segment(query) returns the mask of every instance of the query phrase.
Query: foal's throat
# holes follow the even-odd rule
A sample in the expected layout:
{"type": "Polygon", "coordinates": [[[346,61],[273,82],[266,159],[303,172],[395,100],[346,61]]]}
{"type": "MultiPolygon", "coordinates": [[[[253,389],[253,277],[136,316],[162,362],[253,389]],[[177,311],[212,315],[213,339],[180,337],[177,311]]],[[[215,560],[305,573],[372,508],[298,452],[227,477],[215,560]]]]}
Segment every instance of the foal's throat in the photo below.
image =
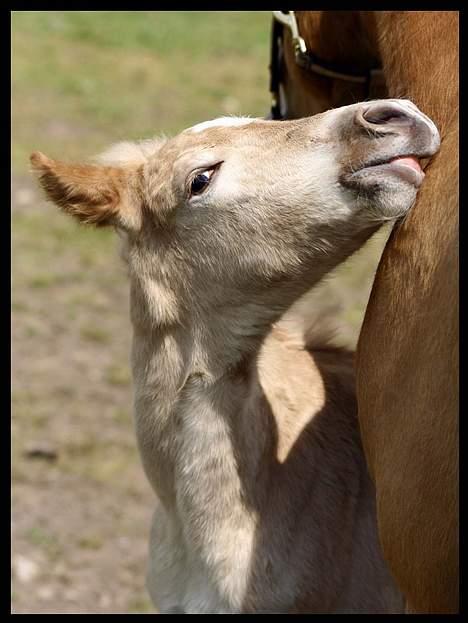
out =
{"type": "MultiPolygon", "coordinates": [[[[195,479],[211,492],[221,484],[233,497],[239,497],[243,488],[251,489],[249,481],[254,481],[260,468],[261,459],[269,442],[271,421],[259,406],[259,390],[255,372],[256,355],[251,339],[245,349],[231,336],[227,336],[222,349],[206,347],[210,340],[191,335],[181,328],[167,328],[150,333],[134,331],[132,362],[134,381],[136,432],[143,463],[148,478],[159,497],[169,505],[176,505],[178,492],[184,489],[183,483],[191,483],[186,492],[195,488],[195,479]]],[[[206,493],[199,491],[198,495],[203,499],[206,493]]]]}

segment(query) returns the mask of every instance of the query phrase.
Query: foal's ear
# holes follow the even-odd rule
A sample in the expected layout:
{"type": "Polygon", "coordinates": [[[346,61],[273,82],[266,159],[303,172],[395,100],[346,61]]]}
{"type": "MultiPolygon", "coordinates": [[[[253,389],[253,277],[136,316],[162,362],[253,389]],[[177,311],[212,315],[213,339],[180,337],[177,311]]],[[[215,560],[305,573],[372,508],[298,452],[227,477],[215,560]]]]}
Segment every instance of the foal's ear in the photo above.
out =
{"type": "Polygon", "coordinates": [[[141,219],[141,207],[138,202],[137,181],[138,176],[136,168],[79,164],[69,164],[51,159],[40,152],[34,152],[30,159],[34,171],[38,173],[40,183],[50,200],[67,213],[77,218],[80,222],[99,226],[112,225],[127,229],[135,229],[139,227],[141,219]]]}

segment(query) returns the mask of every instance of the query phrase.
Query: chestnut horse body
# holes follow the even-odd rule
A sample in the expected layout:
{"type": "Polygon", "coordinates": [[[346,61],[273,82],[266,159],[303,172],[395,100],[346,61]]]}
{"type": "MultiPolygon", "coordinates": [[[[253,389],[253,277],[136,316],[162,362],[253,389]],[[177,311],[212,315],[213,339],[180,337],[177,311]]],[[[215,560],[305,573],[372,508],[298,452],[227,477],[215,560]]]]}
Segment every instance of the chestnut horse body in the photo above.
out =
{"type": "MultiPolygon", "coordinates": [[[[379,531],[386,560],[408,601],[408,612],[454,613],[458,611],[458,117],[458,12],[398,12],[310,11],[296,13],[299,30],[309,49],[329,63],[346,64],[364,72],[380,63],[385,77],[387,96],[409,98],[436,122],[442,136],[442,148],[426,169],[427,176],[417,201],[407,219],[391,234],[378,268],[358,344],[357,371],[359,418],[368,467],[376,485],[379,531]]],[[[289,32],[285,28],[284,45],[283,106],[288,117],[300,117],[374,96],[364,86],[313,74],[296,65],[289,32]]]]}

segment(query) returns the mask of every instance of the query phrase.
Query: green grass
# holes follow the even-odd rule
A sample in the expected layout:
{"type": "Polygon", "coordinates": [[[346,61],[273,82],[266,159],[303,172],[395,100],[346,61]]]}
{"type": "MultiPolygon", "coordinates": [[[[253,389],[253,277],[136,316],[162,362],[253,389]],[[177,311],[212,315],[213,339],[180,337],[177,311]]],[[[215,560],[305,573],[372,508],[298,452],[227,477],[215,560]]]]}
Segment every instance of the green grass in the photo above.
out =
{"type": "Polygon", "coordinates": [[[41,547],[48,548],[57,548],[57,541],[56,536],[48,532],[49,531],[41,526],[34,526],[29,529],[26,535],[31,544],[41,547]]]}
{"type": "Polygon", "coordinates": [[[126,386],[130,387],[131,382],[130,373],[129,367],[120,365],[113,364],[113,365],[108,367],[105,374],[106,380],[110,385],[121,386],[126,386]]]}
{"type": "Polygon", "coordinates": [[[80,548],[92,550],[97,550],[101,549],[103,545],[103,541],[99,536],[93,535],[87,535],[79,538],[78,537],[77,544],[80,548]]]}
{"type": "Polygon", "coordinates": [[[129,613],[154,613],[154,607],[149,598],[145,594],[140,597],[136,597],[129,601],[128,605],[128,609],[129,613]]]}
{"type": "Polygon", "coordinates": [[[96,342],[100,344],[108,344],[111,340],[111,336],[104,330],[99,327],[93,326],[86,326],[81,328],[80,332],[83,339],[87,340],[91,342],[96,342]]]}
{"type": "MultiPolygon", "coordinates": [[[[104,48],[135,49],[146,50],[165,56],[179,52],[190,52],[193,58],[203,56],[212,58],[214,44],[221,55],[233,53],[247,54],[246,45],[263,54],[265,34],[262,23],[258,21],[258,12],[238,12],[220,11],[216,12],[186,11],[163,12],[133,11],[117,11],[105,12],[101,11],[63,12],[52,11],[42,12],[28,12],[18,11],[13,14],[13,29],[20,24],[23,31],[36,35],[39,30],[47,37],[54,35],[63,37],[70,41],[81,41],[104,48]],[[229,37],[222,36],[228,33],[229,37]]],[[[263,13],[262,20],[269,19],[269,13],[263,13]]]]}
{"type": "MultiPolygon", "coordinates": [[[[73,220],[57,211],[53,212],[52,218],[48,214],[46,218],[43,211],[38,210],[31,212],[15,212],[12,217],[13,245],[21,246],[36,259],[38,255],[44,257],[57,256],[71,249],[74,253],[78,253],[89,258],[89,254],[94,253],[98,257],[115,249],[116,244],[114,232],[107,229],[95,229],[78,225],[73,220]]],[[[13,257],[13,264],[21,259],[13,257]]]]}
{"type": "Polygon", "coordinates": [[[29,153],[36,148],[56,156],[75,158],[92,155],[114,140],[148,137],[163,133],[173,133],[198,121],[224,114],[264,115],[268,108],[268,66],[270,14],[266,12],[49,12],[16,12],[12,14],[13,76],[13,143],[12,154],[15,170],[26,171],[29,153]]]}

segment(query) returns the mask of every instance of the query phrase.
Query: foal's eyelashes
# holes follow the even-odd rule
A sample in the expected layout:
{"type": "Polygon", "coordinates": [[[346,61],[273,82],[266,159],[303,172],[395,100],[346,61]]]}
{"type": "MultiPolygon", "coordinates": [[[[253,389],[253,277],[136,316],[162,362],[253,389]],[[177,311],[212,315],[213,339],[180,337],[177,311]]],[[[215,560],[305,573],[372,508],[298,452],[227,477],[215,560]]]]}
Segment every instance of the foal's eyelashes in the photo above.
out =
{"type": "Polygon", "coordinates": [[[204,193],[208,188],[216,172],[219,168],[223,162],[220,162],[215,165],[205,169],[197,171],[191,179],[189,186],[189,193],[190,197],[200,195],[204,193]]]}

